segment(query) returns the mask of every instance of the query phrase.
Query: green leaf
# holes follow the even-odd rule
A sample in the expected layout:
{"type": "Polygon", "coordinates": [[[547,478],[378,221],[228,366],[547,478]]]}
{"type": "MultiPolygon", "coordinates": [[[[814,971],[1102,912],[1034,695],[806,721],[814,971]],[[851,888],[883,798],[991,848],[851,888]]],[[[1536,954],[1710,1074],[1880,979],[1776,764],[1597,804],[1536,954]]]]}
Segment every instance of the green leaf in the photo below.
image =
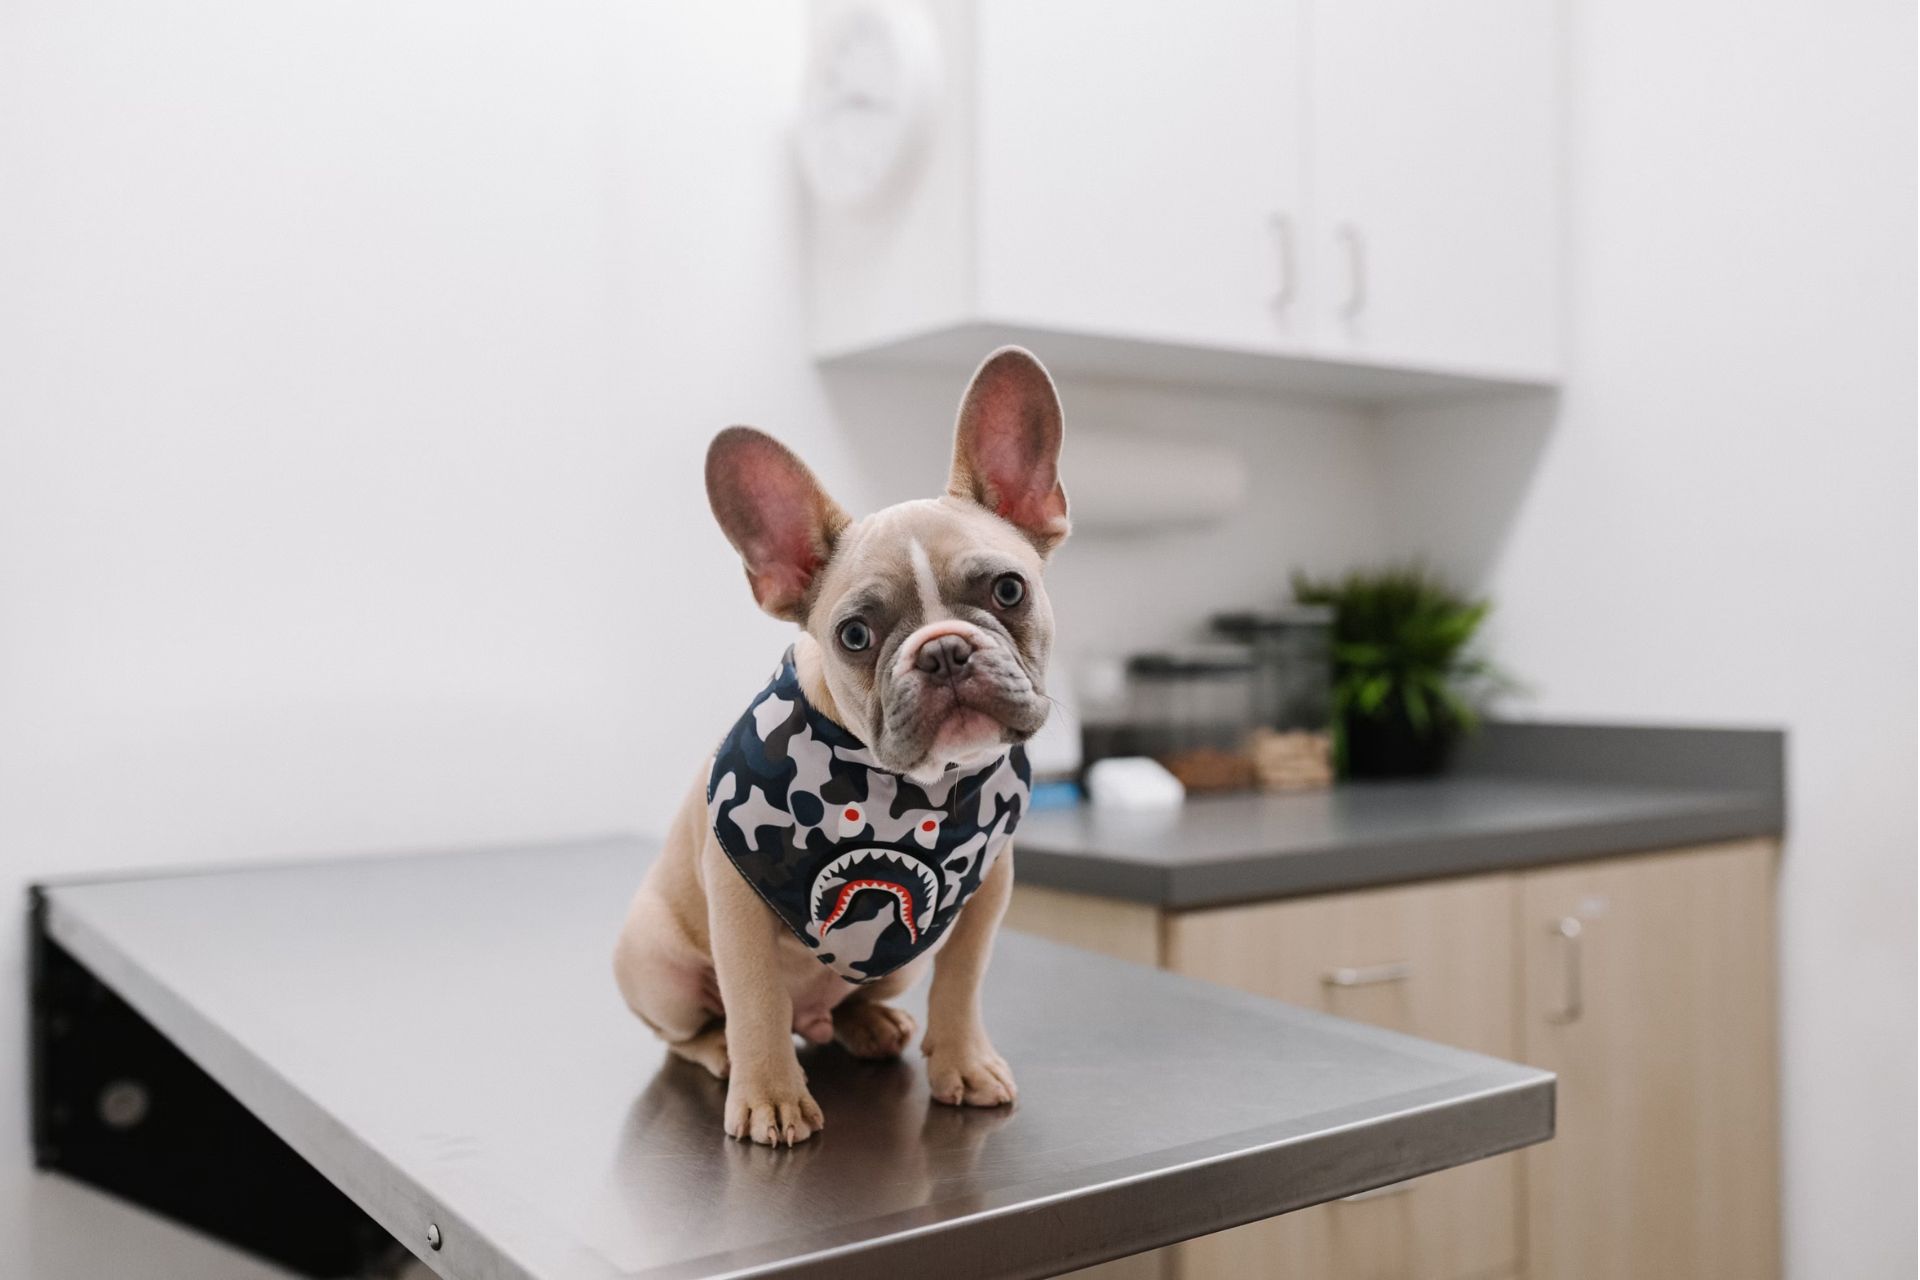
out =
{"type": "Polygon", "coordinates": [[[1376,715],[1393,689],[1392,677],[1383,673],[1369,678],[1360,685],[1355,698],[1356,705],[1361,712],[1369,716],[1376,715]]]}
{"type": "Polygon", "coordinates": [[[1479,713],[1452,688],[1442,685],[1437,689],[1441,702],[1447,714],[1457,726],[1464,730],[1471,731],[1477,728],[1479,721],[1479,713]]]}
{"type": "Polygon", "coordinates": [[[1411,682],[1402,686],[1402,703],[1407,715],[1409,722],[1417,734],[1426,735],[1431,727],[1431,717],[1429,712],[1427,699],[1420,682],[1411,682]]]}
{"type": "Polygon", "coordinates": [[[1359,643],[1335,644],[1333,652],[1337,662],[1354,667],[1383,665],[1391,659],[1391,652],[1387,647],[1377,644],[1359,643]]]}

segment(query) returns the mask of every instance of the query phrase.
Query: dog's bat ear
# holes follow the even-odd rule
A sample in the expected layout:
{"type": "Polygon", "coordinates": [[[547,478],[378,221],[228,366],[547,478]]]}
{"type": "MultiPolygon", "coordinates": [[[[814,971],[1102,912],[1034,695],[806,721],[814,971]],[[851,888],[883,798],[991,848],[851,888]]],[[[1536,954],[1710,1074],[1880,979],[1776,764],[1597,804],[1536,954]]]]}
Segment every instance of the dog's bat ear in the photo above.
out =
{"type": "Polygon", "coordinates": [[[731,544],[740,554],[757,603],[769,614],[791,621],[800,621],[813,580],[826,563],[849,517],[825,492],[805,464],[781,443],[752,427],[734,426],[721,431],[710,444],[704,468],[711,509],[731,544]]]}
{"type": "Polygon", "coordinates": [[[991,353],[975,373],[961,404],[956,429],[954,455],[948,493],[978,503],[1018,527],[1045,556],[1066,537],[1070,529],[1067,498],[1057,474],[1063,431],[1063,414],[1053,382],[1040,362],[1025,349],[1009,345],[991,353]]]}

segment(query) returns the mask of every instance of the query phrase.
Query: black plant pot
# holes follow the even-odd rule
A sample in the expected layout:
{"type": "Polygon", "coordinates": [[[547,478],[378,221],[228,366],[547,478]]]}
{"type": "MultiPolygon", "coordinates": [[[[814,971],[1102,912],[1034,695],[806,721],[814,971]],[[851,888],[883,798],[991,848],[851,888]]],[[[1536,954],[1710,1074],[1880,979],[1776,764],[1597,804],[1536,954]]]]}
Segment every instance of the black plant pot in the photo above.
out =
{"type": "Polygon", "coordinates": [[[1344,722],[1346,775],[1350,777],[1371,779],[1433,776],[1443,769],[1459,736],[1457,727],[1450,724],[1432,725],[1425,732],[1416,729],[1403,712],[1397,710],[1375,718],[1350,712],[1344,722]]]}

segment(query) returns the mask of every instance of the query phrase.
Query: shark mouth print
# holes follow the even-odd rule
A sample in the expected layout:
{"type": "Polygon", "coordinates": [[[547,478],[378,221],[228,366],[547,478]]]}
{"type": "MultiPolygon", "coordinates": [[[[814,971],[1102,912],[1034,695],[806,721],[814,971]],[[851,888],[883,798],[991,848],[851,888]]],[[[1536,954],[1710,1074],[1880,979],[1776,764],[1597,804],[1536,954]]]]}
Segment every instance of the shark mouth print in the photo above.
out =
{"type": "Polygon", "coordinates": [[[841,923],[860,894],[874,891],[891,896],[897,905],[897,916],[913,943],[918,944],[923,926],[931,919],[939,898],[938,881],[933,870],[906,853],[878,847],[851,851],[836,858],[816,875],[809,896],[811,925],[817,937],[824,940],[832,929],[841,923]]]}

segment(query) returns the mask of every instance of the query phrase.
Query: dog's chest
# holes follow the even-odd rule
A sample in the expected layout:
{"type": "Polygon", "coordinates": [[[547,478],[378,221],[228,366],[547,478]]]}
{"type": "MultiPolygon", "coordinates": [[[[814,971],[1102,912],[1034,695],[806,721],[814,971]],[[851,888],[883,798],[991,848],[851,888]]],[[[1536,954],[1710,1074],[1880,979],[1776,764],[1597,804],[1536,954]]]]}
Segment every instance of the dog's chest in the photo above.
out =
{"type": "Polygon", "coordinates": [[[846,984],[881,978],[934,949],[984,878],[1018,823],[1027,800],[1030,772],[1020,747],[975,771],[954,771],[929,783],[912,781],[879,768],[862,743],[808,705],[789,656],[715,754],[708,786],[709,820],[722,851],[812,958],[846,984]]]}
{"type": "Polygon", "coordinates": [[[782,937],[779,944],[780,972],[793,1005],[795,1022],[800,1023],[828,1013],[860,989],[863,984],[848,981],[815,959],[814,952],[791,935],[782,937]]]}

